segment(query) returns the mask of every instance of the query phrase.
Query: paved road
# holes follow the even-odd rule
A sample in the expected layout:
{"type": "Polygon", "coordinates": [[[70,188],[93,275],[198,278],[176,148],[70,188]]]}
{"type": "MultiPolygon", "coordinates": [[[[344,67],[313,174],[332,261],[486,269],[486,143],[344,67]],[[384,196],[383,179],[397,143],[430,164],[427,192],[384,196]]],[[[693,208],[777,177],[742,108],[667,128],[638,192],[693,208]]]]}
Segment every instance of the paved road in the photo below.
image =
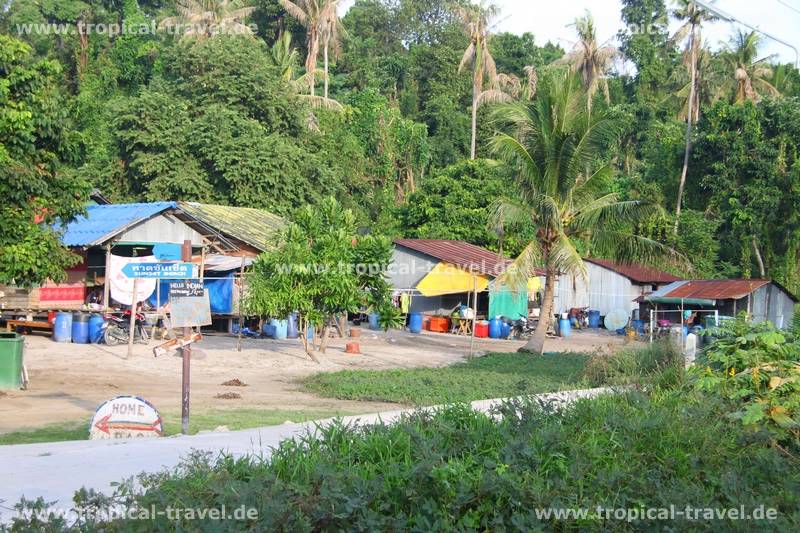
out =
{"type": "MultiPolygon", "coordinates": [[[[216,432],[156,439],[139,439],[80,441],[0,446],[0,522],[8,522],[13,514],[10,508],[24,496],[30,500],[42,496],[57,508],[69,509],[73,493],[81,487],[92,488],[108,494],[113,490],[110,483],[133,477],[142,472],[154,472],[175,467],[191,450],[203,450],[217,454],[224,451],[234,455],[259,454],[266,456],[283,440],[308,431],[318,423],[330,423],[331,419],[315,422],[275,426],[228,432],[216,432]]],[[[592,397],[611,391],[605,388],[590,389],[539,395],[540,399],[568,403],[578,398],[592,397]]],[[[381,421],[390,423],[409,410],[400,410],[373,414],[344,417],[344,422],[357,422],[361,424],[373,424],[381,421]]],[[[472,408],[485,412],[503,400],[496,399],[472,402],[472,408]]]]}

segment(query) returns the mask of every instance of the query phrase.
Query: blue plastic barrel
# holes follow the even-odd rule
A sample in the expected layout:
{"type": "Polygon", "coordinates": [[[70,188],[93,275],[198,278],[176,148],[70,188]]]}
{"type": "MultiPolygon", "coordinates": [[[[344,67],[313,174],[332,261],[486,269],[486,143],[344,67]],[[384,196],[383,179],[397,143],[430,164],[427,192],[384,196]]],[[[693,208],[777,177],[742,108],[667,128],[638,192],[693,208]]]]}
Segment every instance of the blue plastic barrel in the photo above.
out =
{"type": "Polygon", "coordinates": [[[79,313],[77,312],[73,314],[72,321],[71,334],[73,343],[83,343],[81,344],[89,343],[89,315],[85,313],[79,313]]]}
{"type": "Polygon", "coordinates": [[[268,323],[263,325],[262,330],[263,334],[267,337],[274,338],[275,336],[276,330],[276,326],[270,323],[268,323]]]}
{"type": "Polygon", "coordinates": [[[423,322],[423,318],[421,313],[410,313],[409,316],[409,331],[412,333],[420,333],[422,329],[423,322]]]}
{"type": "Polygon", "coordinates": [[[639,333],[643,333],[644,331],[644,321],[642,320],[632,320],[631,322],[631,326],[635,331],[639,333]]]}
{"type": "Polygon", "coordinates": [[[273,319],[270,324],[275,327],[275,331],[274,338],[282,340],[287,338],[288,328],[288,322],[285,320],[281,320],[273,319]]]}
{"type": "Polygon", "coordinates": [[[66,312],[60,312],[56,314],[53,331],[53,340],[57,342],[71,342],[72,338],[72,313],[66,312]]]}
{"type": "Polygon", "coordinates": [[[489,322],[489,338],[500,338],[502,335],[502,321],[498,318],[492,318],[489,322]]]}
{"type": "Polygon", "coordinates": [[[600,310],[588,310],[588,324],[590,328],[600,328],[600,310]]]}
{"type": "Polygon", "coordinates": [[[371,313],[368,315],[369,329],[374,330],[378,330],[380,329],[379,322],[379,314],[377,313],[371,313]]]}
{"type": "Polygon", "coordinates": [[[502,330],[501,337],[505,339],[509,337],[511,333],[512,327],[510,324],[503,322],[501,328],[502,326],[502,330]]]}
{"type": "Polygon", "coordinates": [[[89,342],[94,343],[100,343],[103,337],[103,332],[104,320],[101,314],[92,314],[89,319],[88,325],[89,335],[89,342]]]}
{"type": "Polygon", "coordinates": [[[287,338],[294,339],[298,338],[299,336],[298,328],[297,323],[297,317],[295,313],[291,313],[287,318],[287,338]]]}
{"type": "Polygon", "coordinates": [[[563,319],[559,319],[559,335],[562,337],[568,337],[571,332],[571,327],[569,319],[565,319],[561,318],[563,319]]]}

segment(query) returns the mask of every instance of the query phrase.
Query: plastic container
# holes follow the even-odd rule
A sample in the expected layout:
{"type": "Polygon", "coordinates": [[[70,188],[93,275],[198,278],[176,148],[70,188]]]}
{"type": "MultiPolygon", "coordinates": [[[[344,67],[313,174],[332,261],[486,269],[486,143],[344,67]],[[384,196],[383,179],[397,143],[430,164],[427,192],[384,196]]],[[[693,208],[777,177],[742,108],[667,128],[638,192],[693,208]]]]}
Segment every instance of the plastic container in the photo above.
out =
{"type": "Polygon", "coordinates": [[[288,324],[287,320],[280,320],[274,319],[269,323],[276,328],[275,329],[274,338],[280,340],[286,339],[288,331],[288,324]]]}
{"type": "Polygon", "coordinates": [[[409,332],[417,334],[421,332],[423,323],[423,317],[421,313],[410,313],[409,316],[409,332]]]}
{"type": "Polygon", "coordinates": [[[489,337],[497,339],[502,337],[502,321],[498,318],[494,318],[489,321],[489,337]]]}
{"type": "Polygon", "coordinates": [[[475,336],[481,338],[485,338],[489,336],[489,322],[485,321],[480,321],[475,324],[475,336]]]}
{"type": "Polygon", "coordinates": [[[90,316],[85,313],[73,313],[71,330],[72,342],[84,344],[89,343],[89,320],[90,316]]]}
{"type": "Polygon", "coordinates": [[[372,330],[378,330],[380,329],[379,322],[379,314],[377,313],[371,313],[368,315],[369,329],[372,330]]]}
{"type": "Polygon", "coordinates": [[[559,321],[559,335],[562,337],[566,337],[570,336],[571,332],[571,325],[569,319],[561,318],[559,321]]]}
{"type": "Polygon", "coordinates": [[[268,324],[264,324],[262,328],[262,332],[265,336],[270,338],[274,338],[276,333],[276,326],[270,323],[266,323],[268,324]]]}
{"type": "Polygon", "coordinates": [[[53,328],[53,340],[57,342],[72,342],[72,323],[73,317],[72,313],[66,312],[58,312],[55,318],[53,328]]]}
{"type": "Polygon", "coordinates": [[[588,310],[588,326],[595,329],[600,327],[600,310],[588,310]]]}
{"type": "Polygon", "coordinates": [[[632,320],[631,323],[631,327],[638,333],[644,333],[644,321],[640,320],[632,320]]]}
{"type": "Polygon", "coordinates": [[[94,343],[100,343],[103,338],[103,329],[105,322],[101,314],[92,314],[89,319],[88,326],[89,342],[94,343]]]}
{"type": "Polygon", "coordinates": [[[449,331],[450,322],[448,317],[438,317],[432,316],[434,317],[430,317],[430,321],[429,330],[433,332],[437,332],[444,333],[449,331]]]}
{"type": "Polygon", "coordinates": [[[501,338],[506,339],[510,336],[512,328],[512,326],[511,325],[506,323],[502,323],[502,329],[501,338]]]}
{"type": "Polygon", "coordinates": [[[24,346],[24,341],[22,336],[16,333],[1,332],[0,335],[0,389],[17,389],[21,387],[22,383],[22,362],[24,346]]]}
{"type": "Polygon", "coordinates": [[[295,339],[299,337],[299,333],[297,323],[297,317],[295,313],[291,313],[287,318],[287,338],[291,339],[295,339]]]}

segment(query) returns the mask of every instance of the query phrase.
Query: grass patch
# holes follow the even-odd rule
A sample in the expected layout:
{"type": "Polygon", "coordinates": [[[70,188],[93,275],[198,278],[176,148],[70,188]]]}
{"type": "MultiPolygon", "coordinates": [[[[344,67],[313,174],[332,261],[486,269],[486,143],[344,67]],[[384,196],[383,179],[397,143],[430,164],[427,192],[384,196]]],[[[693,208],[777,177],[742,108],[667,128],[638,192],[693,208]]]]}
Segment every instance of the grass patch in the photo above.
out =
{"type": "Polygon", "coordinates": [[[419,405],[430,405],[451,402],[468,401],[548,392],[576,387],[580,385],[584,367],[589,357],[583,354],[567,353],[549,353],[542,356],[531,356],[514,353],[496,353],[444,367],[388,370],[350,370],[331,373],[319,373],[303,380],[304,389],[323,396],[344,399],[366,401],[381,401],[419,405]]]}
{"type": "MultiPolygon", "coordinates": [[[[279,410],[248,408],[239,409],[216,409],[201,411],[192,414],[190,418],[190,435],[205,430],[211,430],[223,425],[230,430],[235,430],[282,424],[287,421],[298,422],[348,415],[352,413],[335,410],[279,410]]],[[[23,444],[77,440],[86,440],[88,436],[88,420],[76,420],[68,422],[48,425],[36,428],[28,428],[18,431],[0,434],[0,445],[23,444]]],[[[161,413],[164,419],[163,426],[166,435],[179,434],[181,425],[180,413],[161,413]]]]}
{"type": "Polygon", "coordinates": [[[199,531],[400,531],[404,530],[449,531],[685,531],[792,531],[800,524],[800,507],[797,500],[800,472],[790,458],[770,445],[768,435],[746,431],[737,421],[730,420],[720,402],[688,394],[657,394],[628,393],[579,402],[574,408],[560,413],[532,402],[510,402],[498,409],[499,420],[457,405],[435,413],[417,412],[392,425],[357,427],[334,424],[316,433],[285,441],[269,458],[194,455],[174,471],[143,476],[127,504],[134,508],[253,509],[258,516],[232,521],[168,519],[165,512],[153,521],[121,520],[112,524],[90,523],[80,525],[82,531],[194,530],[199,531]],[[597,508],[627,510],[698,507],[716,509],[776,509],[775,520],[727,520],[714,517],[664,519],[611,517],[594,514],[597,508]],[[555,509],[587,510],[587,517],[538,515],[538,510],[555,509]]]}

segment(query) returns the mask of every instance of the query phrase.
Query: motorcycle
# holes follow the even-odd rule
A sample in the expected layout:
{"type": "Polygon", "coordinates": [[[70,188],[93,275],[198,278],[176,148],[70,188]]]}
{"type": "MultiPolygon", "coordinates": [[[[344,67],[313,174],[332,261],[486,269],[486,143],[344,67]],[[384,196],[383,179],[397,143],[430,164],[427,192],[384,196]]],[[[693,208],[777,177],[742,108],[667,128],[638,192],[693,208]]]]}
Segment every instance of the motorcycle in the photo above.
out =
{"type": "Polygon", "coordinates": [[[504,321],[511,326],[511,332],[509,337],[516,340],[525,339],[532,336],[536,328],[536,323],[532,321],[529,321],[528,317],[521,316],[516,320],[504,318],[504,321]]]}
{"type": "MultiPolygon", "coordinates": [[[[105,315],[106,322],[103,333],[103,338],[105,343],[110,346],[128,342],[130,329],[130,321],[131,311],[127,310],[121,313],[110,313],[105,315]]],[[[146,329],[146,319],[144,314],[137,312],[134,321],[134,341],[146,344],[149,342],[149,336],[146,329]]]]}
{"type": "Polygon", "coordinates": [[[581,329],[588,328],[588,307],[582,307],[580,308],[571,308],[568,314],[570,321],[572,327],[576,329],[581,329]]]}

